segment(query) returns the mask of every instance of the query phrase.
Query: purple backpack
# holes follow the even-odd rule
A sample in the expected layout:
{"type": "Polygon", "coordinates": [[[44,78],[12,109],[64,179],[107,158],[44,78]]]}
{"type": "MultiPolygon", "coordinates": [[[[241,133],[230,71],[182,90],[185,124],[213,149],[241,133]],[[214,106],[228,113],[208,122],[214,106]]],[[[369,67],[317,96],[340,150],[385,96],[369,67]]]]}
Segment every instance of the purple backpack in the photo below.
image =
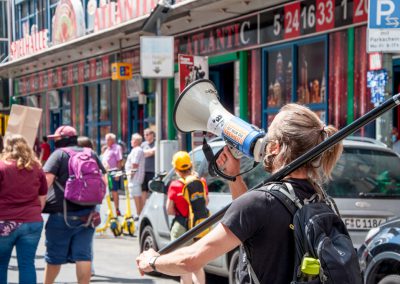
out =
{"type": "Polygon", "coordinates": [[[62,151],[66,152],[70,157],[68,164],[69,176],[65,186],[64,195],[65,199],[73,203],[80,205],[92,205],[101,204],[106,192],[106,186],[102,177],[102,173],[96,160],[92,155],[92,150],[89,148],[83,148],[82,152],[75,151],[69,148],[62,148],[62,151]]]}

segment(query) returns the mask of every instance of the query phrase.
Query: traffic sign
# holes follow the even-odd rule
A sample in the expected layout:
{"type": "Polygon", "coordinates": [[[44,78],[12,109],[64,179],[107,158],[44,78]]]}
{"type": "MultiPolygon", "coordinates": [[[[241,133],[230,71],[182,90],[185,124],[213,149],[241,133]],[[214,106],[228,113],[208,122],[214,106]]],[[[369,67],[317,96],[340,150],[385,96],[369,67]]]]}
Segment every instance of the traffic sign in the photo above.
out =
{"type": "Polygon", "coordinates": [[[400,52],[400,0],[370,0],[369,3],[368,31],[367,42],[367,52],[400,52]]]}

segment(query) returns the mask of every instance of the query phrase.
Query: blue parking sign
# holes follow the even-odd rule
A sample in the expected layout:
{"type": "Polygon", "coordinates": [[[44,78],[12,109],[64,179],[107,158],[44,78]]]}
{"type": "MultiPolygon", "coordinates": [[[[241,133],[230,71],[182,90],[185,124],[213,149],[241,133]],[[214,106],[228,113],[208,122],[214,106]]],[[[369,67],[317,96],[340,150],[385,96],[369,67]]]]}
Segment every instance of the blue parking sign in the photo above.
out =
{"type": "Polygon", "coordinates": [[[369,0],[369,20],[368,27],[371,29],[387,29],[400,28],[400,0],[369,0]]]}

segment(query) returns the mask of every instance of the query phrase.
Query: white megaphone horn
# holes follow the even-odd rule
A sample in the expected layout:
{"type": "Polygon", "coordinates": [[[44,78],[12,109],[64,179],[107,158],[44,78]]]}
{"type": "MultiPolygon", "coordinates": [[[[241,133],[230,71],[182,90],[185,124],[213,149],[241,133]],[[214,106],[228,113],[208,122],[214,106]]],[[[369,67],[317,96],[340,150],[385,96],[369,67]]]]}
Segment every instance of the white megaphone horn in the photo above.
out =
{"type": "Polygon", "coordinates": [[[265,132],[258,128],[233,115],[229,112],[220,104],[217,91],[215,86],[210,80],[202,79],[193,82],[183,90],[175,105],[174,112],[174,122],[177,129],[182,132],[187,133],[195,131],[206,131],[222,137],[226,142],[230,146],[250,157],[253,157],[256,162],[262,161],[264,154],[264,150],[266,143],[265,132]]]}

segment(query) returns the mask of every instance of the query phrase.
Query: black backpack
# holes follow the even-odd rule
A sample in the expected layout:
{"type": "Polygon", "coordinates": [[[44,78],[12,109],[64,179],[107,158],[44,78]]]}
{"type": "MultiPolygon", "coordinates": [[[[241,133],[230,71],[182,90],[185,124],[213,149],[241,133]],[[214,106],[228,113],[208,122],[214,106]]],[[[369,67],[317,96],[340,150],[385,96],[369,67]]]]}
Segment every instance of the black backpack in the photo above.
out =
{"type": "MultiPolygon", "coordinates": [[[[361,284],[362,281],[360,269],[356,253],[346,227],[339,215],[334,210],[335,207],[333,202],[330,198],[326,198],[324,202],[319,202],[316,194],[308,200],[301,201],[295,194],[291,183],[273,183],[260,190],[267,190],[281,202],[293,216],[293,223],[290,227],[294,230],[295,248],[295,257],[294,261],[295,267],[291,284],[299,284],[303,283],[316,284],[322,283],[327,284],[361,284]]],[[[258,280],[250,265],[249,272],[254,283],[258,283],[258,280]]]]}

